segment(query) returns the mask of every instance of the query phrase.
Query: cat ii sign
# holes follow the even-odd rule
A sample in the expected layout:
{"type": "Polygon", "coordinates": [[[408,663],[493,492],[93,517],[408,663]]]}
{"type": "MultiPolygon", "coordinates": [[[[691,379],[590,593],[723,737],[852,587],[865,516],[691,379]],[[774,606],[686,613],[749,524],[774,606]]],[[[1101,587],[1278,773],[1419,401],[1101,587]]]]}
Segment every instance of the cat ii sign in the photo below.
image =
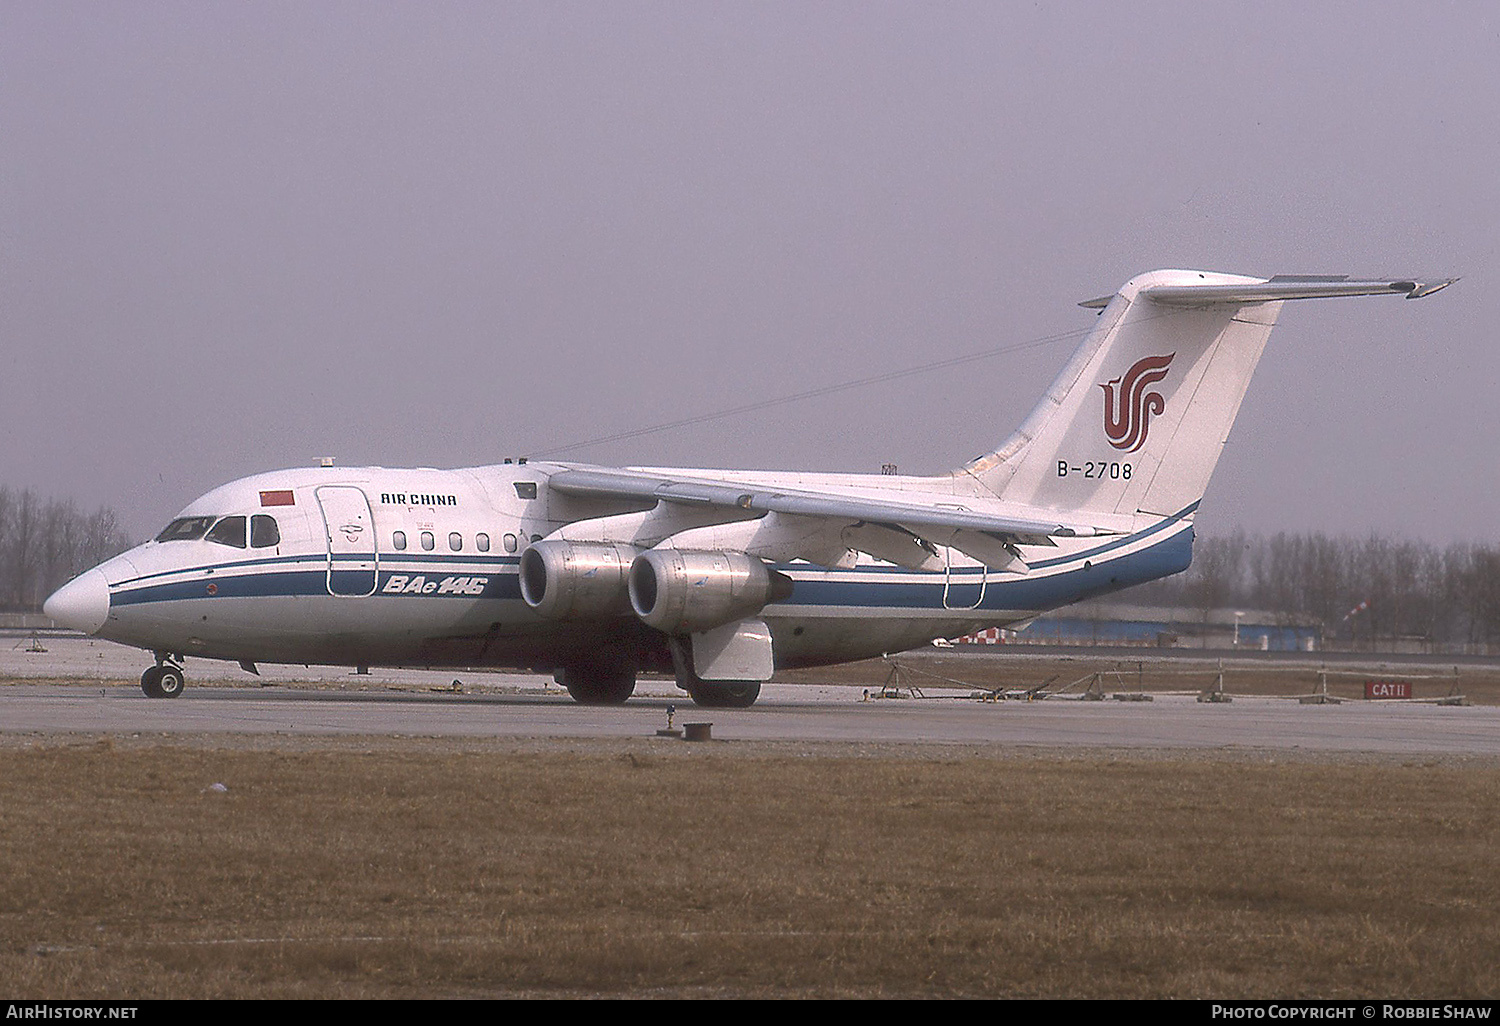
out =
{"type": "Polygon", "coordinates": [[[1365,699],[1408,699],[1412,697],[1412,690],[1410,681],[1382,680],[1366,680],[1365,685],[1365,699]]]}

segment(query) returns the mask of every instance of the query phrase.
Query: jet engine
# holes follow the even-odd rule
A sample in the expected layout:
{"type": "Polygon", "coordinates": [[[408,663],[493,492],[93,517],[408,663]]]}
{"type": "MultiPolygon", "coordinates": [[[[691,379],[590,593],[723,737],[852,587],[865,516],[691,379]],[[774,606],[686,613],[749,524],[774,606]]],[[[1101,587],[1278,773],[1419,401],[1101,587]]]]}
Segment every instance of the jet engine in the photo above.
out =
{"type": "Polygon", "coordinates": [[[673,635],[705,631],[749,617],[760,611],[767,603],[789,597],[792,589],[791,579],[767,566],[761,559],[742,552],[688,551],[670,549],[652,549],[636,557],[629,571],[628,587],[630,603],[639,618],[649,626],[673,635]]]}
{"type": "Polygon", "coordinates": [[[630,609],[627,580],[637,549],[627,544],[581,543],[555,539],[537,542],[524,549],[520,561],[520,592],[527,604],[544,618],[562,620],[603,619],[627,613],[630,609]]]}

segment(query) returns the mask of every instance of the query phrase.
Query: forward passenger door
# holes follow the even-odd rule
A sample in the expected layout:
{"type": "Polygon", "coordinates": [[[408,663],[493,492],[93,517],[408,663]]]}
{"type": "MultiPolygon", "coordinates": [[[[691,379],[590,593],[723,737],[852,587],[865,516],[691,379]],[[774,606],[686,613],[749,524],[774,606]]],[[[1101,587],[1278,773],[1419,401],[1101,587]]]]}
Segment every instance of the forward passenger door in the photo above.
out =
{"type": "Polygon", "coordinates": [[[372,511],[365,493],[359,487],[344,485],[325,485],[317,488],[315,493],[323,516],[327,546],[327,590],[332,595],[343,597],[362,597],[374,594],[378,576],[378,557],[372,511]]]}

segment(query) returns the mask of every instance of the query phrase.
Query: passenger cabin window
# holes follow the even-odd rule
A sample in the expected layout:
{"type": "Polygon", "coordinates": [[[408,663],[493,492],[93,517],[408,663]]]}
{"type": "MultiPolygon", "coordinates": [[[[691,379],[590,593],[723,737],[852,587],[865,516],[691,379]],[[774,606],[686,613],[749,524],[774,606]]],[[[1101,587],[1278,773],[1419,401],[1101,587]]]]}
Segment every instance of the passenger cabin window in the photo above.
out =
{"type": "Polygon", "coordinates": [[[511,533],[506,533],[503,537],[503,544],[506,552],[513,553],[517,551],[518,545],[518,540],[516,535],[511,533]]]}
{"type": "Polygon", "coordinates": [[[461,551],[463,544],[461,533],[453,532],[449,536],[449,542],[450,550],[455,551],[461,551]]]}
{"type": "Polygon", "coordinates": [[[487,533],[480,532],[476,536],[476,548],[482,552],[488,552],[490,548],[490,539],[487,533]]]}
{"type": "Polygon", "coordinates": [[[208,541],[236,548],[246,548],[246,516],[228,516],[220,520],[205,536],[208,541]]]}
{"type": "Polygon", "coordinates": [[[251,546],[257,548],[278,546],[281,540],[277,521],[269,515],[254,515],[251,519],[251,546]]]}
{"type": "Polygon", "coordinates": [[[175,519],[154,539],[158,542],[164,542],[182,540],[194,540],[202,537],[213,523],[215,518],[209,515],[208,517],[187,517],[175,519]]]}
{"type": "Polygon", "coordinates": [[[432,551],[435,547],[435,540],[432,532],[425,531],[420,534],[420,543],[423,550],[428,551],[432,551]]]}
{"type": "Polygon", "coordinates": [[[396,550],[405,551],[407,544],[406,533],[403,531],[398,530],[393,533],[393,545],[396,550]]]}

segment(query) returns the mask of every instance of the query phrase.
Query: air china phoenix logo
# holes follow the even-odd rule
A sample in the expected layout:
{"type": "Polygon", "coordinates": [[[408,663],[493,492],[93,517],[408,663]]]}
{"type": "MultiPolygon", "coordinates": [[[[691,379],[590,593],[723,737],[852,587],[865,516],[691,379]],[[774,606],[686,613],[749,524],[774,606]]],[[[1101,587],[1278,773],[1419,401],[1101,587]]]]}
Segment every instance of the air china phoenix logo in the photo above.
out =
{"type": "Polygon", "coordinates": [[[1099,386],[1104,392],[1104,431],[1111,445],[1125,452],[1133,452],[1141,448],[1146,441],[1150,418],[1163,412],[1166,401],[1158,391],[1147,391],[1149,387],[1164,379],[1176,352],[1163,356],[1146,357],[1138,361],[1121,377],[1099,386]]]}

